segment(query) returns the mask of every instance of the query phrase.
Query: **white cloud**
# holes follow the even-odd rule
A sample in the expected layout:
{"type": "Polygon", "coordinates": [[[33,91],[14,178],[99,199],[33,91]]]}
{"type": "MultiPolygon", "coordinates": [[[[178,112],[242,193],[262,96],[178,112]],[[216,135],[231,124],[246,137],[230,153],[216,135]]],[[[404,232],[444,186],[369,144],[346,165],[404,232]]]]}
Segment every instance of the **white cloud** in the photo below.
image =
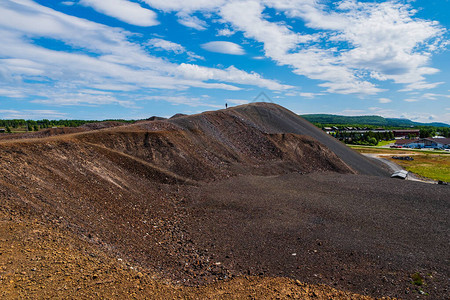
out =
{"type": "Polygon", "coordinates": [[[155,48],[159,48],[164,50],[173,52],[179,54],[186,52],[186,49],[181,45],[173,42],[158,38],[155,38],[148,40],[147,45],[152,47],[155,48]]]}
{"type": "Polygon", "coordinates": [[[201,45],[202,48],[208,51],[213,52],[236,55],[241,55],[245,54],[245,52],[241,46],[237,44],[231,42],[223,41],[212,41],[214,42],[209,42],[201,45]]]}
{"type": "Polygon", "coordinates": [[[97,11],[104,14],[118,19],[129,24],[140,26],[152,26],[160,24],[157,20],[157,14],[153,11],[142,7],[137,3],[124,0],[110,0],[106,1],[102,0],[81,0],[79,3],[85,6],[91,7],[97,11]]]}
{"type": "Polygon", "coordinates": [[[339,2],[336,10],[331,10],[325,5],[313,0],[298,1],[282,0],[266,0],[261,2],[253,1],[230,2],[220,9],[220,14],[224,20],[232,24],[235,30],[243,31],[245,36],[263,43],[266,55],[282,65],[287,65],[293,68],[294,73],[326,82],[319,86],[327,87],[329,92],[347,94],[351,93],[374,94],[382,91],[368,80],[372,78],[410,84],[408,88],[412,88],[422,81],[421,88],[428,88],[434,84],[424,83],[424,76],[437,72],[437,69],[426,67],[429,61],[431,51],[435,51],[444,44],[442,37],[444,29],[435,22],[413,18],[414,11],[407,5],[396,2],[371,3],[346,0],[339,2]],[[283,12],[290,18],[300,18],[305,21],[307,26],[318,31],[315,35],[304,35],[293,32],[286,24],[270,22],[263,16],[264,4],[283,12]],[[322,48],[316,41],[318,40],[327,44],[327,48],[322,48]],[[348,49],[342,48],[341,43],[348,43],[352,46],[348,49]]]}
{"type": "Polygon", "coordinates": [[[0,88],[0,96],[2,96],[12,98],[25,98],[26,96],[26,94],[21,91],[17,90],[12,90],[11,88],[5,89],[7,88],[0,88]]]}
{"type": "Polygon", "coordinates": [[[232,34],[236,33],[228,28],[226,28],[218,30],[217,35],[218,36],[224,36],[228,37],[234,35],[232,34]]]}
{"type": "Polygon", "coordinates": [[[417,122],[427,123],[434,122],[438,120],[445,122],[447,122],[444,117],[442,114],[442,116],[438,116],[434,114],[428,113],[402,113],[397,117],[408,119],[417,122]]]}
{"type": "Polygon", "coordinates": [[[438,115],[430,113],[424,112],[420,112],[412,113],[390,109],[384,109],[377,107],[368,108],[370,109],[372,115],[373,114],[382,116],[386,118],[402,118],[412,120],[418,122],[428,123],[437,121],[450,123],[450,114],[442,114],[438,115]]]}
{"type": "Polygon", "coordinates": [[[160,95],[156,96],[148,96],[143,99],[144,100],[149,100],[166,101],[174,105],[185,105],[193,107],[204,106],[214,108],[222,108],[222,105],[212,104],[205,101],[205,97],[199,98],[201,97],[191,97],[184,95],[160,95]]]}
{"type": "Polygon", "coordinates": [[[106,83],[103,83],[99,84],[89,84],[88,86],[92,88],[103,90],[112,91],[123,91],[125,92],[137,90],[138,88],[137,86],[129,84],[114,84],[106,83]]]}
{"type": "MultiPolygon", "coordinates": [[[[27,0],[16,1],[4,0],[0,8],[0,66],[0,88],[4,89],[16,86],[28,89],[26,94],[30,96],[38,95],[40,103],[60,105],[67,105],[71,102],[81,105],[94,105],[94,98],[89,98],[84,102],[72,97],[81,89],[91,88],[125,92],[134,91],[133,95],[144,94],[150,89],[163,89],[180,90],[194,87],[212,89],[238,90],[242,89],[229,83],[285,89],[289,87],[272,80],[262,78],[259,74],[246,72],[232,67],[225,69],[205,68],[189,64],[188,73],[185,65],[174,64],[165,59],[149,55],[144,46],[129,41],[130,33],[118,28],[114,28],[61,13],[27,0]],[[43,38],[58,40],[68,47],[86,50],[87,53],[58,51],[35,45],[32,38],[43,38]],[[57,98],[39,94],[39,90],[56,90],[57,98]]],[[[134,105],[123,100],[104,97],[98,99],[98,103],[114,103],[125,106],[134,105]]],[[[192,57],[196,54],[185,52],[192,57]]],[[[171,45],[179,50],[178,46],[171,45]]]]}
{"type": "MultiPolygon", "coordinates": [[[[140,0],[156,10],[173,13],[177,16],[181,24],[200,30],[206,29],[210,20],[224,28],[217,33],[226,36],[239,31],[248,39],[253,39],[262,46],[265,57],[271,59],[279,65],[288,66],[296,74],[320,81],[319,85],[331,93],[350,94],[375,94],[383,90],[371,81],[392,81],[406,86],[401,92],[434,88],[443,82],[428,83],[425,76],[437,73],[438,69],[429,67],[431,55],[446,43],[442,40],[444,29],[438,23],[418,18],[411,7],[398,1],[374,2],[301,0],[248,0],[236,1],[214,0],[140,0]],[[309,29],[310,34],[295,32],[288,22],[277,22],[265,15],[267,7],[283,13],[289,19],[301,19],[309,29]]],[[[0,83],[1,89],[30,80],[43,83],[59,81],[60,94],[75,95],[80,88],[94,88],[115,91],[132,91],[143,94],[150,89],[168,89],[181,90],[193,87],[232,90],[240,90],[242,85],[258,86],[281,92],[292,87],[234,67],[209,68],[190,64],[176,64],[149,54],[149,49],[132,41],[133,34],[122,29],[110,27],[60,13],[29,0],[3,0],[0,9],[0,83]],[[35,45],[32,40],[42,37],[59,41],[70,47],[87,51],[83,55],[80,51],[72,52],[56,51],[35,45]]],[[[107,1],[93,0],[82,0],[83,3],[116,18],[142,24],[157,21],[155,12],[144,8],[135,2],[120,0],[107,1]],[[128,15],[123,7],[131,8],[128,15]]],[[[160,39],[153,39],[152,47],[179,54],[185,54],[192,59],[202,59],[181,45],[160,39]]],[[[244,54],[244,50],[239,45],[231,43],[210,48],[229,54],[244,54]]],[[[303,93],[303,97],[312,97],[314,93],[303,93]]]]}
{"type": "Polygon", "coordinates": [[[271,58],[279,64],[290,66],[294,73],[324,82],[319,85],[325,87],[329,93],[353,94],[374,94],[384,91],[369,81],[374,79],[381,81],[391,80],[397,83],[407,85],[402,91],[433,88],[441,83],[427,83],[424,76],[434,74],[440,70],[428,66],[432,52],[437,51],[446,45],[443,36],[445,29],[436,22],[420,19],[414,16],[416,12],[410,5],[395,1],[377,3],[348,0],[337,2],[319,2],[315,0],[294,1],[288,0],[248,0],[236,1],[214,0],[171,0],[142,0],[155,9],[167,12],[174,12],[180,17],[180,23],[201,30],[205,29],[207,25],[205,21],[198,18],[195,13],[206,15],[216,13],[223,19],[218,22],[225,23],[225,28],[218,31],[218,35],[228,36],[237,31],[242,31],[246,37],[262,43],[266,57],[271,58]],[[269,20],[264,13],[265,7],[270,7],[292,19],[302,19],[309,28],[315,30],[315,34],[304,34],[295,32],[286,24],[269,20]],[[351,45],[347,48],[342,48],[343,43],[351,45]]]}
{"type": "Polygon", "coordinates": [[[188,12],[203,11],[210,11],[216,9],[222,5],[227,1],[225,0],[140,0],[146,3],[150,6],[157,9],[167,12],[180,11],[188,12]]]}
{"type": "Polygon", "coordinates": [[[405,102],[418,102],[418,100],[417,99],[409,98],[408,99],[404,99],[405,102]]]}
{"type": "Polygon", "coordinates": [[[292,86],[284,85],[272,80],[263,79],[259,74],[252,72],[253,73],[248,73],[238,69],[233,66],[222,70],[213,68],[203,67],[196,65],[184,63],[177,67],[176,73],[184,77],[190,77],[194,79],[205,81],[212,80],[219,80],[232,83],[252,85],[273,90],[284,90],[292,88],[292,86]]]}
{"type": "Polygon", "coordinates": [[[202,31],[202,30],[206,30],[208,24],[204,21],[195,16],[187,14],[183,12],[177,14],[179,23],[187,27],[202,31]]]}
{"type": "Polygon", "coordinates": [[[417,90],[432,89],[444,83],[445,82],[428,83],[423,81],[419,81],[407,85],[405,88],[400,90],[401,91],[412,91],[417,90]]]}
{"type": "Polygon", "coordinates": [[[32,100],[31,103],[35,103],[56,106],[95,106],[115,104],[128,108],[137,108],[133,101],[125,100],[120,100],[115,97],[111,95],[105,94],[82,93],[65,93],[51,92],[50,94],[46,94],[46,99],[32,100]]]}
{"type": "Polygon", "coordinates": [[[181,45],[173,42],[158,38],[154,38],[149,40],[146,44],[146,45],[151,47],[153,48],[165,50],[171,52],[178,54],[186,53],[190,59],[191,60],[195,60],[197,59],[204,60],[204,58],[190,51],[188,51],[181,45]]]}
{"type": "Polygon", "coordinates": [[[307,76],[309,78],[327,81],[319,86],[327,87],[329,92],[341,93],[345,94],[354,93],[373,94],[381,91],[372,84],[372,83],[359,79],[353,74],[352,70],[341,64],[332,51],[318,48],[314,46],[307,45],[314,42],[318,39],[319,35],[303,35],[293,32],[284,24],[270,22],[265,19],[263,14],[264,6],[254,1],[230,2],[221,8],[220,15],[234,26],[235,30],[243,31],[245,36],[256,40],[263,43],[266,56],[271,58],[281,65],[286,65],[291,66],[295,74],[307,76]]]}
{"type": "Polygon", "coordinates": [[[392,102],[393,101],[387,98],[379,98],[379,103],[380,103],[384,104],[392,102]]]}
{"type": "Polygon", "coordinates": [[[308,98],[312,99],[318,96],[326,95],[323,93],[303,92],[295,91],[291,90],[284,93],[284,96],[293,97],[301,97],[308,98]]]}
{"type": "Polygon", "coordinates": [[[58,119],[67,118],[68,114],[60,112],[53,110],[21,110],[23,111],[17,110],[0,110],[1,119],[58,119]]]}
{"type": "Polygon", "coordinates": [[[317,96],[325,95],[322,93],[317,93],[305,92],[301,92],[298,94],[302,97],[309,98],[315,98],[317,96]]]}
{"type": "Polygon", "coordinates": [[[83,89],[79,91],[81,93],[93,95],[111,95],[114,93],[110,91],[97,90],[89,89],[83,89]]]}
{"type": "Polygon", "coordinates": [[[422,98],[430,100],[436,100],[446,98],[450,98],[450,95],[446,94],[427,93],[423,94],[422,98]]]}
{"type": "Polygon", "coordinates": [[[187,51],[186,54],[187,54],[190,61],[199,60],[204,60],[206,59],[202,56],[198,55],[193,52],[189,51],[187,51]]]}

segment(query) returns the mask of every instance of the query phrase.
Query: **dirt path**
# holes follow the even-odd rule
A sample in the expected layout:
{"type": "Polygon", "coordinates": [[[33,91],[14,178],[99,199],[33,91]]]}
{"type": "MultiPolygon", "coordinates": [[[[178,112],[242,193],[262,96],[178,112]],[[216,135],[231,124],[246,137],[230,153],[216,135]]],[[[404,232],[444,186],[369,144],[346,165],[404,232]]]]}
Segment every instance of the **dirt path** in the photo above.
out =
{"type": "Polygon", "coordinates": [[[376,159],[380,161],[388,166],[392,173],[404,170],[402,167],[395,163],[383,157],[385,155],[381,154],[366,154],[368,153],[362,155],[375,159],[376,159]]]}

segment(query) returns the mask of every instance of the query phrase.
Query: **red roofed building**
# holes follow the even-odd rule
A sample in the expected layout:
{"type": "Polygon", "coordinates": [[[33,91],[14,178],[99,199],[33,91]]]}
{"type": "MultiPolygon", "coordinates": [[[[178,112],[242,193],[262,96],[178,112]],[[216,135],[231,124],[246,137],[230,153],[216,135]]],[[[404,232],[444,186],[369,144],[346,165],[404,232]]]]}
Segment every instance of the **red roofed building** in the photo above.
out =
{"type": "Polygon", "coordinates": [[[396,138],[406,138],[412,136],[419,137],[420,131],[420,130],[416,129],[418,130],[393,130],[394,136],[396,138]]]}

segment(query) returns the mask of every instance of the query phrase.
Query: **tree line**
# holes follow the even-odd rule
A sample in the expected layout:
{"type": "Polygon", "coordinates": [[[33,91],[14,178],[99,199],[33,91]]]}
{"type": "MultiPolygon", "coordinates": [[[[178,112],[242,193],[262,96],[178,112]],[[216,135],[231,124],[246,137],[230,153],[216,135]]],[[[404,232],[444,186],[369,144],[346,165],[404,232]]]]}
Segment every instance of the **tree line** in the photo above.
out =
{"type": "Polygon", "coordinates": [[[349,144],[362,145],[376,146],[380,141],[384,140],[389,141],[394,139],[394,135],[392,131],[380,132],[376,132],[370,131],[365,133],[361,133],[348,131],[338,131],[333,134],[336,138],[349,144]]]}
{"type": "Polygon", "coordinates": [[[22,128],[28,131],[38,131],[42,129],[50,128],[55,127],[77,127],[88,123],[92,123],[108,121],[114,121],[130,123],[134,122],[134,120],[120,120],[122,119],[114,120],[110,119],[101,121],[95,120],[50,120],[46,119],[38,120],[11,119],[10,119],[6,120],[0,120],[0,127],[6,128],[5,131],[9,133],[16,129],[22,128]]]}
{"type": "MultiPolygon", "coordinates": [[[[394,135],[392,131],[393,130],[411,129],[411,127],[405,128],[406,127],[382,128],[378,126],[363,124],[332,124],[314,123],[318,128],[333,127],[338,129],[332,135],[338,139],[348,144],[363,145],[367,145],[376,146],[380,141],[387,140],[385,141],[394,140],[394,135]],[[364,133],[348,130],[349,127],[360,129],[368,130],[370,131],[364,133]],[[378,132],[374,129],[382,129],[387,131],[385,132],[378,132]]],[[[450,127],[419,126],[418,126],[413,128],[419,130],[419,136],[409,136],[406,138],[428,138],[436,136],[440,136],[450,138],[450,127]]]]}

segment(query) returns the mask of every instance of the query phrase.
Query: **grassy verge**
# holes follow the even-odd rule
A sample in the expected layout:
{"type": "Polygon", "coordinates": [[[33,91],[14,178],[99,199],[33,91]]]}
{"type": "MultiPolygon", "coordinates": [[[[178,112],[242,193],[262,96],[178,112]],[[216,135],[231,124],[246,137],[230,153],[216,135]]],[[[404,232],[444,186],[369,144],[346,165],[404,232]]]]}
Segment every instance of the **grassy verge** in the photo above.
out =
{"type": "Polygon", "coordinates": [[[377,153],[381,154],[382,153],[387,154],[385,153],[394,154],[406,154],[410,153],[417,154],[421,153],[428,154],[435,154],[450,155],[450,152],[448,152],[441,150],[428,150],[420,149],[398,148],[388,148],[376,146],[371,146],[351,145],[346,145],[353,149],[361,153],[372,153],[377,154],[377,153]]]}
{"type": "Polygon", "coordinates": [[[388,145],[396,142],[394,141],[396,140],[392,140],[390,141],[379,141],[377,145],[378,146],[383,146],[388,145]]]}
{"type": "Polygon", "coordinates": [[[428,154],[420,155],[415,155],[413,161],[392,160],[399,164],[407,170],[423,177],[450,182],[450,155],[428,154]]]}
{"type": "Polygon", "coordinates": [[[393,149],[387,148],[365,147],[351,147],[361,153],[386,154],[386,157],[398,164],[407,170],[425,178],[450,182],[450,154],[445,152],[437,151],[435,152],[415,150],[393,149]],[[391,155],[400,155],[406,155],[410,154],[415,159],[412,161],[395,160],[391,158],[391,155]]]}

